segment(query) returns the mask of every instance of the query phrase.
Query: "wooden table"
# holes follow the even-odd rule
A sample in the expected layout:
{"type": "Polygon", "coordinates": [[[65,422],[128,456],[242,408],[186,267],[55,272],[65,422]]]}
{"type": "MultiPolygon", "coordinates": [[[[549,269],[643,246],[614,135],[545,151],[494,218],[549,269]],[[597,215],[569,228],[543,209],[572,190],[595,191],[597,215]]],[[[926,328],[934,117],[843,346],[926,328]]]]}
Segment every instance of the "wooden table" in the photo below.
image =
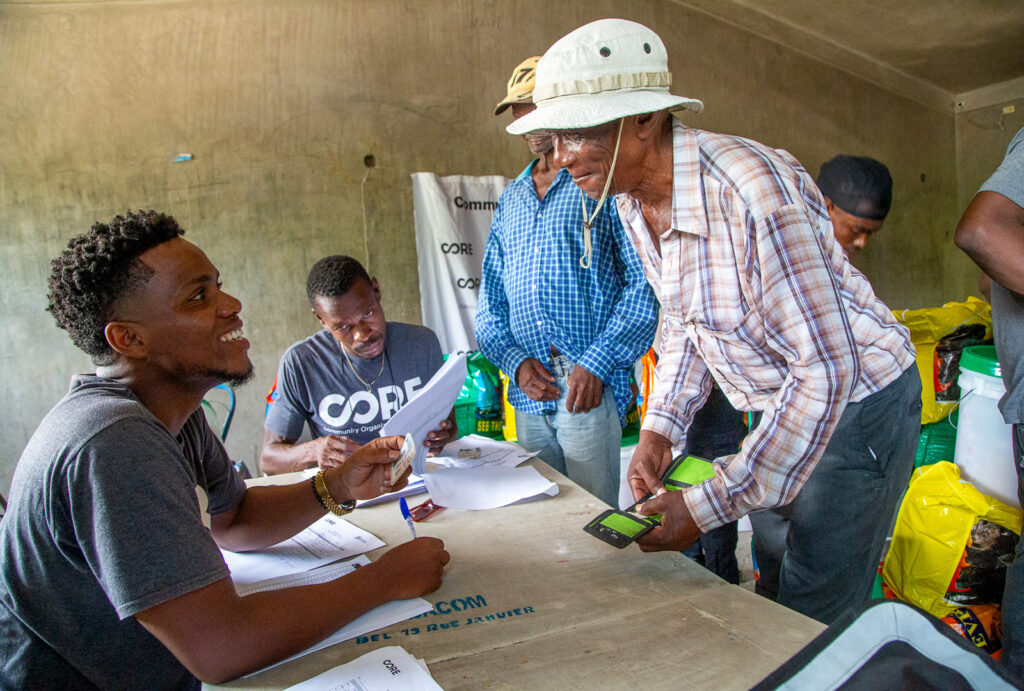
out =
{"type": "MultiPolygon", "coordinates": [[[[703,688],[719,690],[750,687],[798,651],[824,628],[820,623],[725,582],[677,552],[643,554],[634,546],[619,551],[583,532],[581,527],[605,507],[600,501],[542,462],[532,461],[540,472],[560,485],[558,497],[487,511],[471,512],[446,509],[417,525],[418,534],[441,537],[452,556],[441,588],[427,597],[435,611],[361,638],[344,642],[226,686],[233,689],[280,689],[312,677],[379,647],[396,644],[426,661],[434,678],[444,689],[660,689],[703,688]]],[[[395,501],[353,512],[348,519],[394,546],[410,537],[395,501]]],[[[271,481],[287,481],[295,479],[281,476],[271,481]]]]}

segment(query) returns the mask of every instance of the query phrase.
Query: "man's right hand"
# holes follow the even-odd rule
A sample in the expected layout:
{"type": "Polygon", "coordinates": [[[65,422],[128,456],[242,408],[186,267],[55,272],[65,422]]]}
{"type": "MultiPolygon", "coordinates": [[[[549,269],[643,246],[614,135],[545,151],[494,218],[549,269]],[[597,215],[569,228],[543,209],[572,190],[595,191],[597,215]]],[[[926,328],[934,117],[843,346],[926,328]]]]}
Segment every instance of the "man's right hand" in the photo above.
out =
{"type": "Polygon", "coordinates": [[[345,499],[371,499],[385,493],[401,489],[406,485],[411,468],[407,468],[400,478],[390,478],[390,468],[392,463],[399,459],[404,437],[397,436],[377,437],[354,451],[344,464],[324,475],[330,492],[339,503],[345,499]]]}
{"type": "Polygon", "coordinates": [[[516,382],[520,389],[531,399],[537,401],[548,401],[557,399],[560,394],[558,387],[554,385],[555,378],[537,358],[526,358],[519,367],[516,374],[516,382]]]}
{"type": "Polygon", "coordinates": [[[308,442],[313,458],[316,462],[317,467],[324,470],[342,465],[352,453],[361,446],[346,436],[328,435],[308,442]]]}
{"type": "Polygon", "coordinates": [[[634,499],[638,501],[648,494],[660,494],[666,491],[660,478],[672,460],[672,443],[662,435],[646,430],[641,430],[638,445],[631,459],[628,471],[628,482],[633,494],[634,499]]]}
{"type": "Polygon", "coordinates": [[[419,597],[432,592],[440,587],[445,566],[449,561],[450,555],[444,548],[444,542],[438,538],[420,537],[397,546],[384,554],[375,562],[373,566],[379,566],[381,582],[387,585],[394,600],[419,597]]]}

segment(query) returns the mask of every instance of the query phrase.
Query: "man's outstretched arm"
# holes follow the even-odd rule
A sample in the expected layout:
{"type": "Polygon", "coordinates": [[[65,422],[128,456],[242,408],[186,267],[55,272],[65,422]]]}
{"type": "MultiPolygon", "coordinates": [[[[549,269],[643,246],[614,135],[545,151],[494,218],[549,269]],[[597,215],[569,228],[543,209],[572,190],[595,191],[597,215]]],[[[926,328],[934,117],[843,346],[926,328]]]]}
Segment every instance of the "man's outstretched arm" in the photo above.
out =
{"type": "MultiPolygon", "coordinates": [[[[272,486],[260,486],[248,488],[241,502],[231,510],[211,517],[211,534],[219,547],[233,551],[245,551],[264,548],[293,536],[324,515],[325,511],[316,498],[309,479],[295,483],[272,486]]],[[[410,470],[391,484],[390,464],[399,458],[403,437],[389,436],[372,440],[352,453],[342,465],[325,470],[324,480],[333,499],[338,504],[357,499],[369,499],[404,487],[410,470]]]]}
{"type": "Polygon", "coordinates": [[[136,619],[157,638],[200,680],[211,683],[220,683],[257,670],[301,651],[324,638],[365,612],[389,601],[417,597],[432,592],[440,586],[444,568],[449,558],[441,540],[434,538],[418,538],[388,551],[375,562],[331,582],[238,596],[229,577],[137,613],[136,619]]]}
{"type": "MultiPolygon", "coordinates": [[[[420,596],[438,588],[448,556],[440,539],[420,538],[394,548],[371,565],[328,583],[284,589],[239,597],[229,576],[136,614],[136,619],[165,645],[196,676],[204,681],[220,682],[251,672],[305,649],[368,610],[389,601],[420,596]]],[[[287,485],[249,488],[236,508],[211,517],[211,534],[220,547],[236,551],[262,548],[291,537],[325,514],[308,480],[287,485]]],[[[398,458],[403,438],[393,436],[376,439],[354,452],[342,466],[324,471],[327,488],[336,503],[374,497],[405,485],[409,470],[391,486],[390,463],[398,458]]]]}
{"type": "Polygon", "coordinates": [[[982,191],[976,195],[959,221],[954,238],[956,245],[973,259],[992,280],[1013,291],[1024,294],[1024,208],[1001,194],[991,191],[982,191]]]}

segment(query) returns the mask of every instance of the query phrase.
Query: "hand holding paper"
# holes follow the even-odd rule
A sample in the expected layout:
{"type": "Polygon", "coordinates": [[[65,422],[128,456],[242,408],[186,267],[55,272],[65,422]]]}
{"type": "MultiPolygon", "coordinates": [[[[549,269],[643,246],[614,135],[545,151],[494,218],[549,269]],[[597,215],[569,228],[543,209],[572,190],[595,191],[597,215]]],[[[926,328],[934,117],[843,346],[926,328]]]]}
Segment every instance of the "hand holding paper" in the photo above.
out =
{"type": "Polygon", "coordinates": [[[380,436],[412,434],[417,450],[412,463],[413,472],[418,475],[423,475],[426,471],[426,449],[423,444],[429,432],[438,428],[440,421],[447,418],[463,386],[466,376],[466,358],[465,354],[450,357],[425,386],[416,393],[380,430],[380,436]]]}

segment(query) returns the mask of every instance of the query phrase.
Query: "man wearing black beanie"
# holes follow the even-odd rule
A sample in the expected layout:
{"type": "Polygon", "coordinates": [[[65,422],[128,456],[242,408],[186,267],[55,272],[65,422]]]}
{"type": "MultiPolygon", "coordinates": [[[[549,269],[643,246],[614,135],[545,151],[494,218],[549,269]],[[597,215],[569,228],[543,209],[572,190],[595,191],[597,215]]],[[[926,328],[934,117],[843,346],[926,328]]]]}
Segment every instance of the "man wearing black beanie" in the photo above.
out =
{"type": "Polygon", "coordinates": [[[822,165],[816,182],[826,200],[826,205],[834,230],[834,236],[848,255],[864,248],[869,237],[880,230],[890,208],[892,196],[892,179],[887,167],[875,159],[840,154],[822,165]]]}

